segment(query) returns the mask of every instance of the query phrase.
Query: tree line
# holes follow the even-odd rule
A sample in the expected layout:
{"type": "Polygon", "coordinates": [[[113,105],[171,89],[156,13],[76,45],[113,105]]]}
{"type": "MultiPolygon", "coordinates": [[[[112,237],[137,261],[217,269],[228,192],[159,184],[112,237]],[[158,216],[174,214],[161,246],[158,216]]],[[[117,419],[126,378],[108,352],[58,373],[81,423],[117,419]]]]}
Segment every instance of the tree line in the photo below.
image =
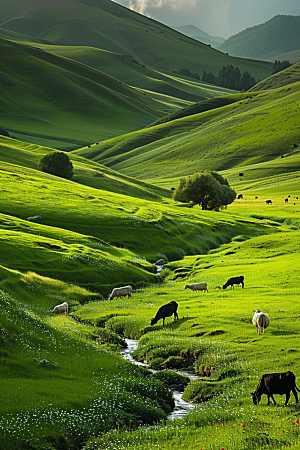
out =
{"type": "Polygon", "coordinates": [[[290,60],[283,60],[282,62],[276,59],[273,65],[273,70],[272,74],[274,74],[283,70],[293,65],[288,61],[290,60]]]}
{"type": "Polygon", "coordinates": [[[227,65],[222,68],[216,77],[212,72],[208,72],[204,71],[202,77],[196,72],[191,72],[190,69],[183,68],[178,71],[172,71],[175,73],[202,81],[207,83],[212,84],[230,89],[239,90],[239,91],[243,90],[245,91],[254,86],[256,82],[254,77],[252,77],[246,70],[242,75],[238,67],[234,68],[232,65],[227,65]]]}
{"type": "Polygon", "coordinates": [[[242,75],[239,68],[237,67],[234,68],[232,65],[224,65],[216,77],[212,72],[207,73],[204,70],[202,77],[202,81],[212,84],[230,89],[239,90],[247,90],[253,86],[254,86],[256,82],[254,76],[253,78],[247,70],[242,75]]]}

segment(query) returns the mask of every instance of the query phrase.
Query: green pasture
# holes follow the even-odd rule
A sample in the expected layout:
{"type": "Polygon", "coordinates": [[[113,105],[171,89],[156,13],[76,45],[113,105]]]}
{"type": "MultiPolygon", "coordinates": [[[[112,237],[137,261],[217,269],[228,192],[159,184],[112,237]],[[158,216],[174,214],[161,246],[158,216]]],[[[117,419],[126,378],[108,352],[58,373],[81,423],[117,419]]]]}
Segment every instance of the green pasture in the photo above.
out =
{"type": "Polygon", "coordinates": [[[282,408],[284,398],[275,395],[278,405],[267,407],[265,396],[259,406],[254,406],[250,394],[256,387],[260,376],[264,373],[292,370],[298,376],[299,354],[299,311],[296,306],[299,293],[299,233],[292,230],[245,240],[241,237],[203,256],[190,256],[177,263],[170,263],[166,266],[171,270],[169,280],[159,287],[146,288],[134,293],[132,301],[116,301],[88,304],[78,308],[74,314],[83,321],[106,320],[106,328],[131,337],[140,338],[136,358],[149,363],[154,367],[181,363],[183,367],[192,353],[197,355],[195,365],[200,377],[185,389],[185,400],[196,399],[196,407],[185,419],[167,423],[156,428],[148,428],[129,433],[125,431],[114,432],[89,441],[86,449],[133,449],[146,447],[207,449],[264,448],[270,445],[275,448],[298,448],[293,446],[299,439],[299,409],[292,396],[288,408],[282,408]],[[179,320],[174,323],[172,318],[166,319],[165,327],[160,323],[150,328],[150,320],[161,305],[172,300],[178,301],[179,320]],[[271,324],[264,334],[258,337],[251,322],[254,308],[269,313],[271,324]],[[233,289],[222,290],[215,287],[224,284],[228,277],[241,274],[245,275],[245,289],[238,286],[233,289]],[[209,293],[196,293],[184,288],[185,284],[207,280],[209,293]],[[211,372],[210,378],[205,376],[209,368],[211,372]]]}
{"type": "Polygon", "coordinates": [[[237,65],[242,73],[247,70],[257,80],[270,76],[272,72],[272,63],[264,61],[236,58],[214,49],[209,46],[182,34],[154,20],[139,14],[116,3],[103,0],[84,2],[77,2],[73,0],[67,4],[54,8],[46,4],[41,5],[37,8],[33,0],[20,0],[13,6],[7,2],[3,5],[2,12],[3,19],[1,24],[4,29],[48,40],[58,45],[94,47],[111,52],[134,57],[138,62],[159,70],[174,70],[178,71],[182,68],[188,68],[193,72],[197,72],[202,76],[204,70],[211,71],[217,75],[223,65],[232,64],[235,68],[237,65]],[[20,13],[16,17],[15,13],[16,10],[20,13]]]}
{"type": "Polygon", "coordinates": [[[205,111],[178,119],[99,143],[92,152],[87,146],[81,150],[76,150],[76,154],[95,160],[125,174],[147,180],[151,180],[155,184],[156,179],[185,176],[204,169],[225,170],[233,167],[242,171],[247,166],[293,155],[299,155],[298,149],[294,147],[299,144],[299,125],[298,121],[299,95],[299,83],[294,83],[285,88],[248,94],[237,94],[236,98],[230,97],[227,105],[215,108],[213,99],[205,102],[205,111]]]}
{"type": "Polygon", "coordinates": [[[200,81],[169,72],[162,72],[129,60],[124,55],[111,52],[92,47],[72,46],[54,46],[44,45],[40,47],[51,53],[70,59],[103,72],[127,84],[141,89],[153,98],[157,94],[162,94],[168,96],[170,101],[177,102],[177,106],[182,108],[186,105],[192,103],[208,98],[223,95],[232,92],[228,89],[203,83],[200,81]]]}
{"type": "MultiPolygon", "coordinates": [[[[274,89],[285,86],[300,81],[300,63],[297,63],[286,69],[271,76],[260,82],[255,86],[255,90],[265,90],[274,89]]],[[[253,91],[252,87],[249,91],[253,91]]],[[[292,53],[300,52],[298,51],[292,53]]]]}
{"type": "Polygon", "coordinates": [[[154,120],[170,111],[171,107],[163,102],[151,99],[150,95],[145,95],[137,90],[101,72],[65,58],[56,56],[38,48],[6,40],[1,38],[0,42],[1,62],[1,127],[5,128],[11,136],[29,142],[56,148],[74,149],[86,144],[94,142],[146,126],[154,120]]]}

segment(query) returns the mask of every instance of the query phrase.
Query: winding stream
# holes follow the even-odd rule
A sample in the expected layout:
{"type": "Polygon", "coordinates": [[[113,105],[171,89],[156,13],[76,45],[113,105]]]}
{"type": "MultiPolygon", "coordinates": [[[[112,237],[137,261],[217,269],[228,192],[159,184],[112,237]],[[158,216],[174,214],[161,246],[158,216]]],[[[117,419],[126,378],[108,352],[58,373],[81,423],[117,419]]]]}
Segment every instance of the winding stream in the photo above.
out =
{"type": "MultiPolygon", "coordinates": [[[[175,407],[173,411],[167,417],[168,419],[173,420],[176,418],[182,418],[190,411],[194,408],[194,405],[183,400],[182,399],[182,392],[174,390],[173,392],[173,396],[175,403],[175,407]]],[[[125,339],[128,347],[120,352],[121,356],[126,360],[136,365],[148,367],[147,364],[136,361],[132,356],[133,351],[138,347],[138,341],[131,339],[125,339]]],[[[179,372],[187,376],[191,379],[197,379],[197,376],[189,373],[179,372]]],[[[152,369],[149,369],[154,373],[156,371],[152,369]]]]}

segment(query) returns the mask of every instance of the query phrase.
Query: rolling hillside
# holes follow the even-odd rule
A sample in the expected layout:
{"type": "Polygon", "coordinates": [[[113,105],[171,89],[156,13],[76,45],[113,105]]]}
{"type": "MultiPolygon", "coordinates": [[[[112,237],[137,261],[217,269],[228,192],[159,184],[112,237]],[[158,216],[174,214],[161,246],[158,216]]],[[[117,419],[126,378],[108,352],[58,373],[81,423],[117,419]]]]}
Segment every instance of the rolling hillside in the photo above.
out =
{"type": "Polygon", "coordinates": [[[65,58],[56,56],[38,48],[6,40],[0,38],[1,67],[0,71],[1,121],[0,126],[8,130],[9,135],[25,141],[57,148],[76,148],[85,143],[93,142],[143,127],[155,119],[162,116],[171,106],[164,104],[164,99],[153,99],[149,96],[101,72],[65,58]]]}
{"type": "Polygon", "coordinates": [[[262,24],[247,29],[231,37],[223,43],[218,46],[219,49],[232,55],[238,57],[251,58],[263,60],[267,60],[274,56],[297,50],[299,50],[300,34],[300,16],[291,16],[277,15],[270,20],[262,24]]]}
{"type": "Polygon", "coordinates": [[[130,55],[140,63],[159,70],[179,70],[183,68],[187,68],[202,75],[204,70],[217,74],[224,65],[231,64],[240,68],[241,72],[247,71],[257,80],[270,76],[272,64],[265,62],[234,58],[180,33],[158,22],[137,13],[109,0],[2,0],[0,27],[9,30],[45,39],[60,45],[85,46],[94,47],[123,55],[130,55]]]}
{"type": "Polygon", "coordinates": [[[291,84],[300,81],[300,62],[282,71],[277,73],[266,79],[262,81],[249,90],[249,92],[253,91],[262,90],[268,90],[290,85],[291,84]]]}
{"type": "Polygon", "coordinates": [[[84,148],[74,153],[94,160],[121,172],[142,179],[168,178],[185,176],[202,169],[221,170],[245,166],[284,157],[299,151],[293,146],[300,143],[299,118],[299,110],[300,98],[298,81],[285,89],[240,94],[204,102],[192,107],[193,116],[186,111],[186,116],[120,137],[103,142],[90,148],[84,148]],[[199,113],[194,110],[198,105],[199,113]]]}

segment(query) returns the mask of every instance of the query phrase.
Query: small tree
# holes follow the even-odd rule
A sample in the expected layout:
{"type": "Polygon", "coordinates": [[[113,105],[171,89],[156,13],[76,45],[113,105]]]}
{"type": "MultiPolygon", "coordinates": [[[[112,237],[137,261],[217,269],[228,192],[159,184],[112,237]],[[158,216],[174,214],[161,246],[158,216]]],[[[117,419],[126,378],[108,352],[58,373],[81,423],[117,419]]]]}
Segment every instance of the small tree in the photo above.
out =
{"type": "Polygon", "coordinates": [[[229,186],[228,181],[216,172],[205,171],[201,173],[196,173],[191,177],[180,179],[179,185],[174,192],[173,197],[174,200],[183,202],[190,201],[201,206],[203,210],[207,210],[218,209],[222,206],[232,203],[236,197],[236,192],[229,186]]]}
{"type": "Polygon", "coordinates": [[[51,152],[41,158],[39,162],[39,169],[44,172],[64,178],[71,179],[73,175],[73,166],[67,154],[63,152],[55,151],[56,152],[51,152]]]}

